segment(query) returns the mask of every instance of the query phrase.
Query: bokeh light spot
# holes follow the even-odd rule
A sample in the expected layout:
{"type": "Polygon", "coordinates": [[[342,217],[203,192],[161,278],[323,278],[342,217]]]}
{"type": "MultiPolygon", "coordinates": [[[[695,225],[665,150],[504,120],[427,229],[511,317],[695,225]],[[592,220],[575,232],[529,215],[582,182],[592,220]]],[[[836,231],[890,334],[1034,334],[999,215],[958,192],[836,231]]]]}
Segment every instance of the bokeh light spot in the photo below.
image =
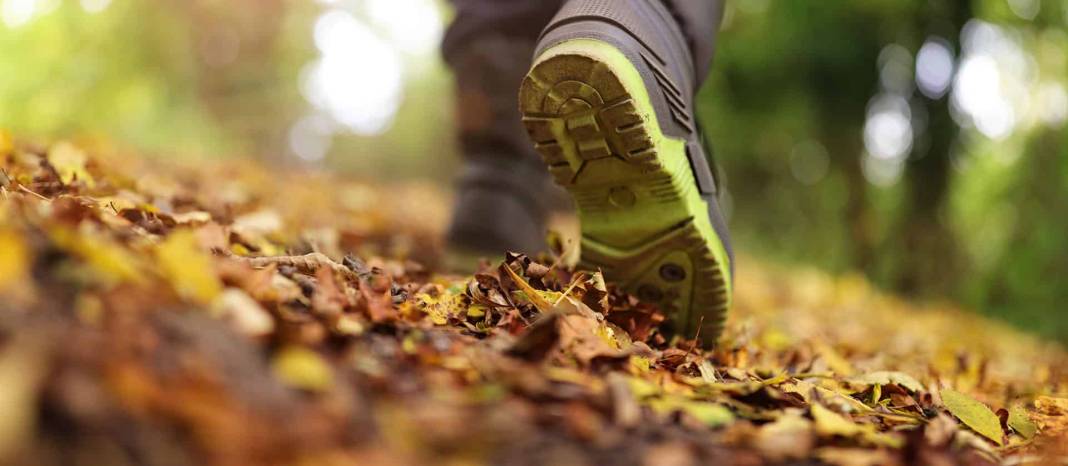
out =
{"type": "Polygon", "coordinates": [[[371,23],[385,28],[391,42],[404,52],[416,54],[425,53],[436,49],[443,33],[443,20],[435,1],[428,0],[370,0],[366,2],[371,23]]]}
{"type": "Polygon", "coordinates": [[[329,120],[320,115],[309,115],[300,119],[290,128],[288,141],[290,148],[295,155],[301,159],[310,162],[317,162],[323,160],[332,145],[333,129],[329,120]]]}
{"type": "Polygon", "coordinates": [[[1049,126],[1056,127],[1063,125],[1068,118],[1068,92],[1063,84],[1057,83],[1044,83],[1039,89],[1037,98],[1039,103],[1039,115],[1042,121],[1049,126]]]}
{"type": "Polygon", "coordinates": [[[1026,20],[1033,20],[1039,14],[1041,7],[1041,2],[1038,0],[1008,0],[1008,5],[1011,11],[1019,17],[1026,20]]]}
{"type": "Polygon", "coordinates": [[[30,21],[34,16],[38,7],[38,0],[4,0],[0,12],[0,16],[7,27],[15,28],[24,25],[30,21]]]}
{"type": "Polygon", "coordinates": [[[943,38],[934,37],[927,40],[917,54],[916,67],[916,81],[919,89],[926,96],[932,99],[939,99],[946,94],[952,81],[954,66],[953,53],[948,42],[943,38]]]}
{"type": "Polygon", "coordinates": [[[911,149],[914,136],[911,121],[911,110],[906,100],[902,96],[884,94],[876,97],[869,107],[868,116],[864,129],[864,140],[866,149],[871,156],[886,160],[892,160],[904,158],[911,149]]]}
{"type": "Polygon", "coordinates": [[[389,128],[400,105],[403,80],[403,71],[400,56],[394,48],[346,11],[335,9],[324,12],[315,25],[314,40],[322,55],[304,75],[306,82],[301,84],[311,104],[327,112],[336,120],[357,134],[370,135],[380,134],[389,128]]]}

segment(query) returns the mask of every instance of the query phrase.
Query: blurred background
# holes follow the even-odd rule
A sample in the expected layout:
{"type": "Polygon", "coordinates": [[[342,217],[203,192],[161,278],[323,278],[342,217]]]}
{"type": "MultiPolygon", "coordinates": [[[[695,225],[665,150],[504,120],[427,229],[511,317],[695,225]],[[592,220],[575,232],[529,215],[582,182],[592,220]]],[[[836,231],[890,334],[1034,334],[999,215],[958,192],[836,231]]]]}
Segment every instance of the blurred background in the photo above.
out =
{"type": "MultiPolygon", "coordinates": [[[[730,191],[726,202],[739,248],[752,256],[779,263],[814,265],[836,273],[861,272],[885,289],[916,299],[949,299],[1060,341],[1068,341],[1068,29],[1068,0],[739,0],[728,3],[715,69],[700,96],[700,110],[730,191]]],[[[452,78],[439,56],[438,45],[452,12],[439,0],[0,0],[0,127],[23,137],[91,139],[161,157],[201,159],[250,155],[279,166],[325,168],[372,180],[422,180],[448,188],[458,160],[453,129],[452,78]]]]}

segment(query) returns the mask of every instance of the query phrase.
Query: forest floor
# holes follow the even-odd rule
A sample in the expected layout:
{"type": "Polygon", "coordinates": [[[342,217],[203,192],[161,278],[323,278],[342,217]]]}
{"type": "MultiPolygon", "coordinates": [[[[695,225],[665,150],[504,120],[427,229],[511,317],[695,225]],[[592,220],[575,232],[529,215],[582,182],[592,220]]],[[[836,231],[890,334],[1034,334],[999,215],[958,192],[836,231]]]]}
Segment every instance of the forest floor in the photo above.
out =
{"type": "Polygon", "coordinates": [[[688,339],[667,339],[656,330],[662,313],[604,283],[597,273],[570,270],[551,258],[541,263],[522,256],[503,256],[472,277],[440,274],[435,266],[447,203],[437,190],[419,185],[373,186],[324,174],[272,171],[247,160],[187,165],[58,144],[47,147],[17,146],[0,136],[0,465],[268,465],[433,464],[570,465],[827,464],[831,465],[1068,464],[1068,353],[1061,347],[948,305],[915,305],[881,293],[857,276],[834,277],[812,270],[770,266],[743,255],[738,264],[736,304],[718,347],[704,351],[688,339]]]}

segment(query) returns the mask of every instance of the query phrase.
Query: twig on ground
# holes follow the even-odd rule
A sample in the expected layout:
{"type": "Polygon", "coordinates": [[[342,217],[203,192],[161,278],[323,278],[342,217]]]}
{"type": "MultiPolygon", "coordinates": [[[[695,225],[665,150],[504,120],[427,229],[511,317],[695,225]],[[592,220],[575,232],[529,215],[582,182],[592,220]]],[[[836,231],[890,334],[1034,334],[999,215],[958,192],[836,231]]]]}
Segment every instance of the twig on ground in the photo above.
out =
{"type": "Polygon", "coordinates": [[[271,265],[282,266],[290,266],[305,274],[313,274],[318,270],[325,267],[330,269],[352,282],[359,283],[361,278],[353,271],[322,253],[312,253],[304,255],[292,256],[248,257],[239,256],[231,254],[228,251],[222,254],[230,258],[247,263],[255,268],[264,268],[271,265]]]}

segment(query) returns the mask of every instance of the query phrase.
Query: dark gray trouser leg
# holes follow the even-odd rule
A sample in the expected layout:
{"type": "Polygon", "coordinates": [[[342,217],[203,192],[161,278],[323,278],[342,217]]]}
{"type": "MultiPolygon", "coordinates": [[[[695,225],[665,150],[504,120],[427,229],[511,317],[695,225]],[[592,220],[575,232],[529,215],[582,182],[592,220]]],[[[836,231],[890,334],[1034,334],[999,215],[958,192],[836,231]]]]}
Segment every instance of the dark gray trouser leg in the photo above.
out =
{"type": "Polygon", "coordinates": [[[723,13],[724,0],[662,0],[672,12],[687,38],[694,61],[697,82],[702,83],[709,71],[715,51],[716,41],[723,13]]]}
{"type": "Polygon", "coordinates": [[[540,32],[560,7],[563,0],[452,0],[457,16],[447,31],[442,47],[444,58],[455,73],[457,86],[456,121],[464,164],[458,183],[456,206],[447,239],[453,248],[495,255],[507,251],[533,253],[544,250],[545,224],[548,213],[557,208],[564,209],[570,204],[565,195],[552,185],[546,168],[533,148],[521,123],[517,97],[518,89],[531,64],[532,54],[540,32]]]}
{"type": "Polygon", "coordinates": [[[450,0],[456,11],[456,17],[446,33],[442,47],[446,60],[450,61],[464,47],[478,37],[490,35],[499,35],[532,41],[537,39],[541,32],[558,10],[565,0],[450,0]]]}
{"type": "Polygon", "coordinates": [[[456,18],[448,29],[442,44],[443,57],[457,75],[458,97],[457,115],[464,158],[490,157],[495,162],[520,160],[540,167],[540,160],[531,147],[520,121],[517,100],[517,90],[530,65],[535,44],[541,31],[562,5],[563,0],[451,0],[456,10],[456,18]]]}

